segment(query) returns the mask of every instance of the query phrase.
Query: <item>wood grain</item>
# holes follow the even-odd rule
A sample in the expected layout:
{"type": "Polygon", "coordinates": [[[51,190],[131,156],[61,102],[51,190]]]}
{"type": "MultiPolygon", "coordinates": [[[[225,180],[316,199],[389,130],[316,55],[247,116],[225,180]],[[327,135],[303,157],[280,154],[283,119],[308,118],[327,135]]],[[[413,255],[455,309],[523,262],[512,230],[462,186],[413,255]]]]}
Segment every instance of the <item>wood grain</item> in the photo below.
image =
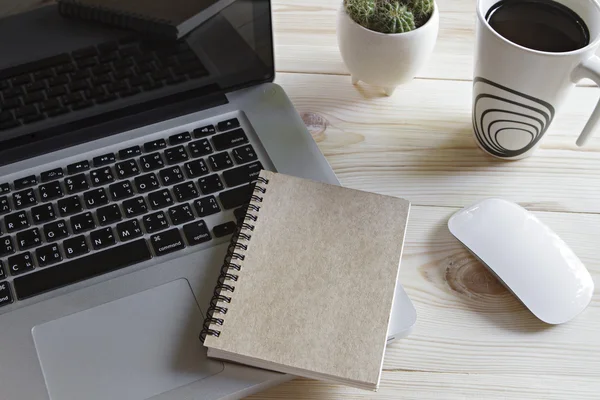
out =
{"type": "Polygon", "coordinates": [[[600,93],[592,88],[576,88],[533,158],[515,162],[499,161],[482,153],[474,143],[471,121],[471,82],[417,79],[399,89],[390,99],[368,85],[353,86],[347,76],[291,74],[279,74],[277,80],[286,90],[344,185],[407,198],[416,204],[461,207],[485,197],[495,196],[504,197],[536,210],[600,213],[600,137],[594,138],[585,148],[578,148],[574,143],[600,93]]]}
{"type": "MultiPolygon", "coordinates": [[[[410,218],[400,279],[417,308],[419,318],[415,331],[409,338],[394,343],[387,348],[381,390],[376,394],[358,391],[308,380],[295,381],[251,398],[255,400],[280,398],[331,399],[390,399],[394,398],[421,399],[497,399],[512,398],[591,399],[598,394],[600,378],[600,336],[595,334],[600,327],[600,295],[596,294],[590,307],[569,324],[553,327],[541,323],[480,264],[447,230],[447,220],[457,209],[438,207],[414,207],[410,218]]],[[[586,264],[596,282],[600,279],[600,261],[597,255],[596,239],[600,234],[600,215],[535,212],[537,216],[559,234],[586,264]]]]}

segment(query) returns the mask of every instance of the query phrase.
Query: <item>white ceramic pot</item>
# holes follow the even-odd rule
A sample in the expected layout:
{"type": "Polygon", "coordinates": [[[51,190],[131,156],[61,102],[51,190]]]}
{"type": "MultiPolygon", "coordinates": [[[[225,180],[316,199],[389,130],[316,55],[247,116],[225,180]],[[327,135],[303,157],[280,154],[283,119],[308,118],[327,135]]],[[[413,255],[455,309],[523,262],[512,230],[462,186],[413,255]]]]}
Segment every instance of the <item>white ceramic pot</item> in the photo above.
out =
{"type": "Polygon", "coordinates": [[[434,11],[427,23],[415,30],[406,33],[392,34],[384,34],[366,29],[352,20],[346,13],[343,2],[338,14],[337,32],[338,42],[342,57],[352,76],[353,85],[360,81],[382,87],[388,96],[392,94],[397,86],[412,80],[428,60],[434,48],[437,39],[439,28],[439,13],[437,4],[434,5],[434,11]]]}

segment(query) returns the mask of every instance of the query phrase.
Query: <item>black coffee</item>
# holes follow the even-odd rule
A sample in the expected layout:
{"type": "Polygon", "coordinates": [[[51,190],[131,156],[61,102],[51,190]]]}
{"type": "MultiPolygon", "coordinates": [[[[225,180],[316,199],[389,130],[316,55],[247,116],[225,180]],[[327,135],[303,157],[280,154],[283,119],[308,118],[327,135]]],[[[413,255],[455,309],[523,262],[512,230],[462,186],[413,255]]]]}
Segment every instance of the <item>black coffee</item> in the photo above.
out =
{"type": "Polygon", "coordinates": [[[576,50],[587,46],[591,40],[588,28],[580,16],[566,6],[551,0],[503,0],[493,6],[489,11],[486,17],[491,27],[502,36],[512,42],[531,49],[547,52],[567,52],[576,50]]]}

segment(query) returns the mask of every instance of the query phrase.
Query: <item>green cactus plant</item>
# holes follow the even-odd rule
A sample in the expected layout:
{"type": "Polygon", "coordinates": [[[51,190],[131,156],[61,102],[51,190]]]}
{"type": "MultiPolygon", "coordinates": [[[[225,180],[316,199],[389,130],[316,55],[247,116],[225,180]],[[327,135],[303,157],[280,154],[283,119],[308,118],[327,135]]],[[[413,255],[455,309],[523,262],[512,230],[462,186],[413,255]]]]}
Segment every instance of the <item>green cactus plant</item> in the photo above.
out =
{"type": "Polygon", "coordinates": [[[368,29],[382,33],[390,34],[403,33],[411,31],[418,28],[426,23],[432,15],[434,6],[434,0],[344,0],[345,9],[348,14],[355,22],[368,29]]]}

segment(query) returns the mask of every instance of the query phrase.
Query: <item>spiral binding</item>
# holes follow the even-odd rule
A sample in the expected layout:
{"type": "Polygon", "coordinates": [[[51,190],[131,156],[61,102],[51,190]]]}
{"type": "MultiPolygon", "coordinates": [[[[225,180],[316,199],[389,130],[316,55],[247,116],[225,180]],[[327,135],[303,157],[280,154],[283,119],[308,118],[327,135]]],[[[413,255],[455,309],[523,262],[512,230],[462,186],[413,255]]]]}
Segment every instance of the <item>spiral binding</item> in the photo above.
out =
{"type": "Polygon", "coordinates": [[[243,267],[242,263],[245,258],[245,253],[248,249],[248,245],[238,242],[242,240],[250,242],[255,226],[253,223],[257,222],[259,213],[261,206],[254,203],[262,203],[264,198],[260,196],[266,193],[266,188],[258,184],[269,185],[269,180],[259,176],[253,190],[254,194],[251,197],[251,202],[246,206],[246,210],[244,218],[238,221],[238,229],[232,238],[226,254],[214,292],[200,336],[200,340],[204,342],[207,336],[219,337],[222,331],[211,328],[211,325],[223,326],[224,322],[223,318],[216,317],[216,315],[223,315],[227,314],[229,308],[221,304],[230,304],[232,300],[230,293],[235,292],[235,283],[239,281],[240,276],[235,272],[240,272],[243,267]]]}

